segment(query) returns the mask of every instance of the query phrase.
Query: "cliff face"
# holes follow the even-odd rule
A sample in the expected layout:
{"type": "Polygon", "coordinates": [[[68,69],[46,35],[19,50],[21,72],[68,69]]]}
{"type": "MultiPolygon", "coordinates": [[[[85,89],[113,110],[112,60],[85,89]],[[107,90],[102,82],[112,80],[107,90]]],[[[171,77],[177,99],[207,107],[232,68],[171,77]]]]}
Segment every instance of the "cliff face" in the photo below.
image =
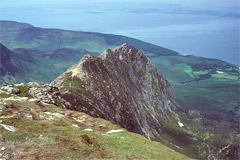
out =
{"type": "Polygon", "coordinates": [[[81,61],[73,66],[50,84],[59,88],[63,98],[67,101],[66,106],[68,108],[84,112],[95,117],[100,117],[110,121],[123,127],[130,131],[141,134],[149,138],[154,139],[161,134],[162,122],[160,121],[175,121],[177,125],[180,121],[174,110],[179,107],[172,96],[170,85],[166,79],[158,73],[154,65],[152,65],[147,57],[139,50],[127,44],[123,44],[123,45],[113,50],[108,49],[98,57],[87,55],[82,58],[81,61]]]}

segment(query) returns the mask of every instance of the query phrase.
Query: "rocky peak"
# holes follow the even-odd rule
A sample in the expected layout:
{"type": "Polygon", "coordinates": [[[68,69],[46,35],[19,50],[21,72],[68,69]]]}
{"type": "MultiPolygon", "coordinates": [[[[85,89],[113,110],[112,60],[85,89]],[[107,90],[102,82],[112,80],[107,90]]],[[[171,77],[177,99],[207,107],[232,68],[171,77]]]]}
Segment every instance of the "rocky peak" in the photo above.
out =
{"type": "Polygon", "coordinates": [[[121,63],[123,67],[124,66],[131,66],[133,70],[138,72],[142,70],[140,69],[147,69],[147,72],[152,72],[157,71],[155,67],[151,64],[149,60],[144,54],[142,51],[126,43],[124,43],[124,44],[120,46],[113,50],[108,49],[103,53],[99,56],[102,60],[109,61],[112,63],[121,63]],[[142,68],[145,67],[147,68],[142,68]]]}
{"type": "Polygon", "coordinates": [[[112,57],[113,58],[119,58],[119,60],[128,60],[126,61],[130,62],[131,58],[137,59],[139,57],[146,56],[143,53],[143,52],[136,48],[126,43],[125,43],[120,46],[116,48],[112,51],[111,49],[108,49],[98,57],[102,57],[100,58],[105,59],[112,57]],[[115,55],[112,54],[114,53],[115,55]],[[117,57],[116,55],[117,53],[117,57]]]}
{"type": "Polygon", "coordinates": [[[67,108],[84,112],[91,115],[91,116],[103,118],[121,126],[133,132],[141,134],[149,138],[158,139],[161,133],[163,121],[174,121],[176,124],[181,123],[177,115],[174,111],[178,108],[178,105],[173,98],[170,86],[167,80],[157,72],[155,67],[144,54],[142,51],[127,44],[124,44],[113,50],[108,49],[98,57],[87,55],[82,58],[81,61],[71,67],[64,73],[51,83],[51,85],[58,87],[63,96],[62,97],[71,104],[66,106],[67,108]]]}

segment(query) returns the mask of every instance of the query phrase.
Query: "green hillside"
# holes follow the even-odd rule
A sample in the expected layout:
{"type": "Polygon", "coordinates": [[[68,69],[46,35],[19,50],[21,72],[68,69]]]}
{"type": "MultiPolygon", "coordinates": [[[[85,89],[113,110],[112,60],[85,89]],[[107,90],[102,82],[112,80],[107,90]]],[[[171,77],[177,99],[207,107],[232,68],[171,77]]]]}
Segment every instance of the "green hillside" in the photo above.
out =
{"type": "Polygon", "coordinates": [[[0,116],[0,141],[1,152],[0,159],[11,159],[15,160],[22,159],[60,160],[93,159],[150,159],[185,160],[191,159],[165,146],[160,143],[149,140],[144,137],[134,133],[129,132],[124,129],[105,120],[98,118],[94,118],[81,112],[71,111],[49,104],[45,104],[35,100],[30,97],[16,97],[16,95],[5,95],[4,97],[0,93],[0,102],[5,104],[1,105],[0,116]]]}

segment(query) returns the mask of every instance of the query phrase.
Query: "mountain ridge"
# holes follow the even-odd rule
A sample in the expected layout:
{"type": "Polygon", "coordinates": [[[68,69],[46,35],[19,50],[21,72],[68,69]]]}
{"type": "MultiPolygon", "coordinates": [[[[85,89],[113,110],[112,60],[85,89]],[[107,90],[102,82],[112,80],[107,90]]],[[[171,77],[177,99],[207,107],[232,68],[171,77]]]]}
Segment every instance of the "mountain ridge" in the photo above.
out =
{"type": "Polygon", "coordinates": [[[58,88],[61,95],[65,102],[64,104],[65,108],[86,113],[92,116],[105,119],[126,129],[129,131],[143,135],[147,138],[153,140],[158,141],[182,153],[187,154],[183,152],[191,148],[192,153],[187,155],[195,158],[194,154],[198,152],[194,145],[200,142],[195,133],[191,132],[190,126],[186,122],[186,119],[190,120],[190,117],[176,101],[173,97],[169,82],[161,75],[157,71],[155,67],[144,54],[142,51],[125,43],[113,50],[108,49],[97,57],[89,55],[85,55],[80,61],[71,67],[64,73],[54,80],[50,85],[58,88]]]}
{"type": "MultiPolygon", "coordinates": [[[[169,100],[173,101],[173,103],[162,98],[162,102],[170,105],[165,107],[173,110],[178,105],[171,96],[171,91],[169,91],[169,84],[162,76],[158,75],[156,68],[151,64],[146,56],[139,50],[125,43],[121,46],[113,50],[107,50],[98,57],[94,57],[89,55],[84,56],[81,61],[72,67],[51,83],[51,85],[58,87],[62,93],[66,93],[66,83],[68,83],[70,88],[68,89],[78,89],[75,85],[79,85],[82,83],[86,83],[78,87],[84,92],[81,101],[88,103],[97,110],[95,113],[90,113],[94,111],[87,111],[88,114],[96,116],[98,110],[99,111],[105,114],[99,116],[119,124],[133,132],[154,137],[152,133],[143,133],[147,131],[151,131],[151,124],[147,124],[144,125],[147,129],[140,130],[135,127],[146,122],[139,120],[130,120],[129,117],[138,117],[136,116],[126,115],[129,113],[135,113],[132,111],[128,111],[130,102],[133,107],[134,105],[133,101],[129,99],[130,95],[136,95],[137,92],[142,93],[144,92],[147,95],[141,95],[139,99],[134,100],[137,104],[139,100],[142,102],[137,105],[139,109],[144,111],[144,108],[158,102],[151,101],[155,95],[160,94],[160,90],[156,89],[162,87],[162,96],[169,95],[169,100]],[[151,88],[147,87],[143,88],[150,84],[144,84],[144,81],[138,81],[138,77],[140,79],[144,77],[151,85],[152,82],[151,88]],[[136,121],[132,124],[126,125],[126,118],[129,121],[136,121]],[[145,107],[140,107],[146,100],[150,101],[146,105],[145,107]],[[113,105],[120,110],[111,111],[113,105]],[[98,87],[96,84],[100,85],[104,84],[106,88],[98,87]],[[109,95],[108,99],[101,101],[106,95],[109,95]],[[90,98],[86,98],[86,93],[91,94],[90,98]],[[121,112],[116,115],[110,114],[115,112],[121,112]],[[125,96],[121,95],[120,90],[122,89],[122,94],[128,94],[125,96]],[[118,116],[121,119],[111,119],[118,116]],[[163,79],[159,83],[157,79],[163,79]],[[74,82],[78,80],[78,84],[74,82]],[[131,92],[128,88],[132,88],[131,92]],[[92,105],[89,101],[92,101],[92,105]],[[124,109],[121,107],[127,107],[124,109]],[[137,89],[133,88],[137,87],[137,89]]],[[[145,118],[143,119],[157,119],[154,117],[145,118]]],[[[78,105],[73,108],[76,110],[78,105]]],[[[157,122],[151,122],[157,125],[157,122]]],[[[81,104],[82,102],[77,102],[81,104]]]]}

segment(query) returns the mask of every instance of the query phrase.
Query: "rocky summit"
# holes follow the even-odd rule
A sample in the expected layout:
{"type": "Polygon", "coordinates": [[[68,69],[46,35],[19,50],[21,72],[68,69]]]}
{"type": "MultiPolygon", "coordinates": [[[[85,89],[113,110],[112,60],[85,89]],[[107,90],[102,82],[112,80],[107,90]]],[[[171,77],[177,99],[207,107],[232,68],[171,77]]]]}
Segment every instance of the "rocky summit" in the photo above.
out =
{"type": "Polygon", "coordinates": [[[52,82],[51,84],[59,89],[62,95],[62,98],[67,101],[66,106],[69,109],[80,111],[95,117],[103,118],[121,126],[130,131],[143,135],[147,138],[157,140],[161,136],[164,121],[172,121],[180,127],[184,126],[175,112],[180,107],[173,98],[170,85],[164,77],[158,73],[156,67],[150,63],[149,59],[145,56],[143,52],[127,44],[124,44],[113,50],[108,49],[98,57],[87,55],[82,58],[79,62],[71,67],[64,73],[52,82]]]}

